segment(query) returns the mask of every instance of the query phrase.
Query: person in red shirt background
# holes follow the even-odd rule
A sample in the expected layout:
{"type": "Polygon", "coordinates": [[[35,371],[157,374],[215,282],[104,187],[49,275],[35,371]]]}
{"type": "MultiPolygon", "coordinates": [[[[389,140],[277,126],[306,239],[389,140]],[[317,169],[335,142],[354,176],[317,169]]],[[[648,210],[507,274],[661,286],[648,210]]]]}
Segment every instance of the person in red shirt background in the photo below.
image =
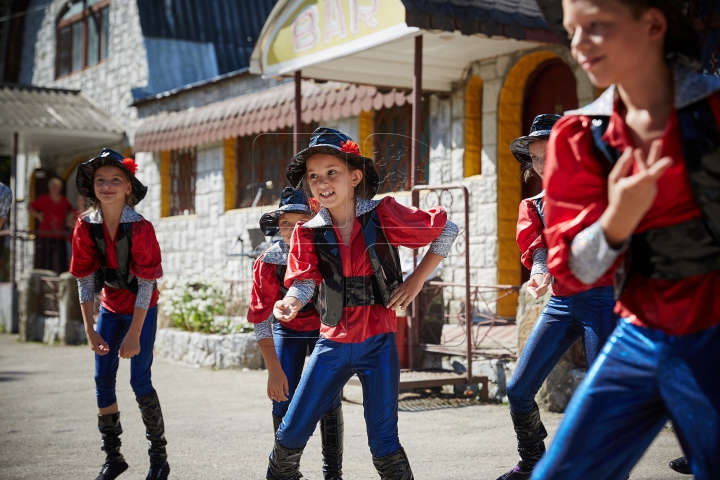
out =
{"type": "Polygon", "coordinates": [[[440,206],[425,211],[400,205],[391,197],[371,201],[378,191],[379,179],[372,159],[362,156],[358,145],[343,132],[322,126],[312,133],[309,147],[295,155],[286,168],[286,178],[296,188],[305,187],[323,206],[312,220],[297,224],[292,237],[285,280],[288,293],[274,305],[273,316],[282,322],[288,322],[311,300],[318,286],[318,294],[314,299],[322,322],[319,339],[286,414],[278,430],[266,477],[271,480],[295,480],[303,450],[318,421],[353,374],[357,374],[362,385],[368,442],[374,465],[381,478],[387,480],[411,480],[413,476],[408,459],[398,437],[398,401],[400,368],[395,335],[398,322],[393,308],[407,306],[420,291],[426,278],[448,253],[459,231],[440,206]],[[420,248],[428,245],[429,249],[413,273],[403,282],[397,247],[420,248]]]}
{"type": "Polygon", "coordinates": [[[68,270],[68,258],[66,241],[68,237],[66,227],[68,216],[76,213],[72,205],[62,193],[63,183],[59,178],[54,177],[49,180],[48,185],[49,193],[41,195],[28,206],[29,214],[38,220],[35,256],[35,267],[52,270],[59,274],[68,270]]]}
{"type": "MultiPolygon", "coordinates": [[[[557,281],[550,285],[551,279],[546,265],[547,257],[547,246],[543,237],[545,197],[544,191],[537,196],[523,200],[520,205],[517,227],[517,242],[522,254],[521,258],[524,265],[531,270],[531,278],[528,284],[528,292],[535,298],[542,296],[551,288],[552,295],[535,324],[520,357],[515,371],[507,387],[511,416],[518,443],[518,452],[522,460],[512,469],[497,480],[527,480],[545,450],[544,440],[548,435],[541,420],[538,406],[534,398],[545,380],[564,354],[571,348],[578,339],[582,339],[585,349],[587,367],[591,366],[617,323],[617,317],[613,312],[615,301],[613,297],[612,278],[608,275],[591,285],[584,285],[570,288],[557,281]]],[[[530,134],[514,140],[510,146],[512,153],[525,170],[525,174],[533,172],[543,179],[547,145],[552,127],[562,117],[554,114],[544,114],[536,117],[532,124],[530,134]]]]}
{"type": "Polygon", "coordinates": [[[137,167],[133,159],[124,159],[122,155],[109,149],[103,149],[99,156],[78,166],[77,189],[92,205],[91,209],[77,221],[73,238],[73,254],[70,273],[77,277],[82,313],[89,345],[95,353],[95,379],[98,410],[98,427],[102,437],[106,460],[96,480],[112,480],[129,468],[120,452],[122,427],[115,391],[116,375],[120,358],[130,359],[130,380],[146,430],[150,468],[146,479],[166,480],[170,471],[167,459],[164,420],[158,397],[151,380],[151,369],[156,331],[158,293],[156,280],[162,277],[161,254],[153,226],[132,208],[146,196],[147,188],[135,176],[137,167]],[[93,306],[95,293],[102,293],[97,326],[93,325],[93,306]]]}
{"type": "MultiPolygon", "coordinates": [[[[276,322],[272,314],[275,303],[283,298],[287,292],[284,282],[292,234],[297,221],[308,221],[313,217],[306,193],[287,187],[282,192],[279,208],[263,215],[260,219],[261,230],[267,237],[279,234],[282,238],[266,250],[254,263],[251,299],[247,319],[255,325],[255,332],[268,372],[267,394],[272,401],[272,412],[274,432],[278,430],[299,384],[307,353],[313,351],[320,334],[320,318],[314,304],[310,302],[303,307],[294,319],[288,322],[276,322]]],[[[323,460],[323,475],[325,480],[341,480],[344,431],[344,422],[340,394],[320,420],[320,426],[323,460]]]]}
{"type": "Polygon", "coordinates": [[[672,421],[692,473],[700,480],[717,479],[720,471],[720,231],[720,183],[718,173],[720,141],[720,77],[697,74],[691,60],[700,60],[700,45],[694,29],[676,0],[563,0],[564,25],[571,39],[572,54],[596,86],[608,88],[595,102],[567,115],[557,123],[549,140],[545,182],[549,272],[568,287],[583,287],[610,273],[616,276],[617,313],[623,317],[570,403],[550,448],[533,473],[532,479],[624,479],[668,420],[672,421]]]}

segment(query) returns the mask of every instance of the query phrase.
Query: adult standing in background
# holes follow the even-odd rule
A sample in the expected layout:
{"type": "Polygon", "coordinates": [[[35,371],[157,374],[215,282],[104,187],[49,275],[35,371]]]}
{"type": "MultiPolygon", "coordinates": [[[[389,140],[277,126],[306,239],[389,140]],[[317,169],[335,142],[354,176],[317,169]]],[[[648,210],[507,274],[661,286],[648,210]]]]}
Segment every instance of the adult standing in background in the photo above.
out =
{"type": "Polygon", "coordinates": [[[59,178],[51,178],[48,184],[49,193],[40,196],[30,204],[28,209],[31,216],[39,221],[36,245],[35,267],[52,270],[59,274],[68,270],[68,257],[66,245],[66,219],[69,213],[75,214],[75,209],[62,193],[63,183],[59,178]]]}

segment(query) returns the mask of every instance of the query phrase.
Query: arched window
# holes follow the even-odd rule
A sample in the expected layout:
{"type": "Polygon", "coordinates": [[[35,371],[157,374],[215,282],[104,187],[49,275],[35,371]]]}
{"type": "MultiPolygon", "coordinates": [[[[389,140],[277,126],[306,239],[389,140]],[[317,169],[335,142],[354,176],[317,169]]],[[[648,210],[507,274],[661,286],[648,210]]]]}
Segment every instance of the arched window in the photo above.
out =
{"type": "Polygon", "coordinates": [[[63,9],[58,19],[56,33],[57,52],[56,57],[56,77],[61,77],[94,65],[106,59],[108,55],[109,33],[109,0],[80,0],[71,2],[63,9]]]}

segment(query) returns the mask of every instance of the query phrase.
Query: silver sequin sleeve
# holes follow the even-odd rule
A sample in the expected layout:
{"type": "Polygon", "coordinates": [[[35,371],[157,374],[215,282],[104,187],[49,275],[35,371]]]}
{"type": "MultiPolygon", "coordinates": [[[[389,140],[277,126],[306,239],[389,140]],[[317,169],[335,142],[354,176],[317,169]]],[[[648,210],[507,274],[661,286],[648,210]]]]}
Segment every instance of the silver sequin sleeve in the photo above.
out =
{"type": "Polygon", "coordinates": [[[256,340],[259,341],[266,338],[273,338],[273,328],[274,318],[272,313],[268,318],[261,322],[254,325],[256,340]]]}
{"type": "Polygon", "coordinates": [[[533,263],[531,271],[531,276],[537,274],[548,274],[549,272],[547,266],[547,248],[537,248],[533,253],[533,263]]]}
{"type": "Polygon", "coordinates": [[[458,235],[459,230],[456,224],[449,220],[447,220],[446,224],[439,236],[435,240],[430,243],[428,252],[436,254],[446,258],[449,253],[453,243],[458,235]]]}
{"type": "Polygon", "coordinates": [[[136,298],[135,307],[140,309],[147,310],[149,307],[154,287],[154,281],[150,280],[142,279],[138,277],[138,290],[136,298]]]}
{"type": "Polygon", "coordinates": [[[599,220],[579,233],[572,242],[569,264],[570,270],[576,278],[586,285],[592,285],[605,274],[615,261],[627,248],[629,240],[619,249],[614,249],[608,244],[599,220]]]}
{"type": "Polygon", "coordinates": [[[298,299],[302,302],[303,306],[307,304],[312,298],[315,290],[315,282],[312,280],[294,280],[292,286],[288,290],[286,297],[293,297],[298,299]]]}
{"type": "Polygon", "coordinates": [[[93,274],[82,278],[77,278],[78,285],[79,299],[80,303],[94,302],[95,292],[95,278],[93,274]]]}

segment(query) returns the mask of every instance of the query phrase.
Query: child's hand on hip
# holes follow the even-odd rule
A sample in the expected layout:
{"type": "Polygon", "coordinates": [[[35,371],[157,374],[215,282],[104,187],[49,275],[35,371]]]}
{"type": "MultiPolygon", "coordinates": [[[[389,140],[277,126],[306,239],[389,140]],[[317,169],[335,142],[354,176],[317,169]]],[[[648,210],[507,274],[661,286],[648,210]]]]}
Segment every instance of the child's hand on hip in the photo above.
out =
{"type": "Polygon", "coordinates": [[[388,308],[394,308],[398,307],[403,308],[407,308],[416,296],[418,295],[422,288],[425,280],[417,276],[413,273],[396,289],[392,293],[389,300],[388,308]]]}

